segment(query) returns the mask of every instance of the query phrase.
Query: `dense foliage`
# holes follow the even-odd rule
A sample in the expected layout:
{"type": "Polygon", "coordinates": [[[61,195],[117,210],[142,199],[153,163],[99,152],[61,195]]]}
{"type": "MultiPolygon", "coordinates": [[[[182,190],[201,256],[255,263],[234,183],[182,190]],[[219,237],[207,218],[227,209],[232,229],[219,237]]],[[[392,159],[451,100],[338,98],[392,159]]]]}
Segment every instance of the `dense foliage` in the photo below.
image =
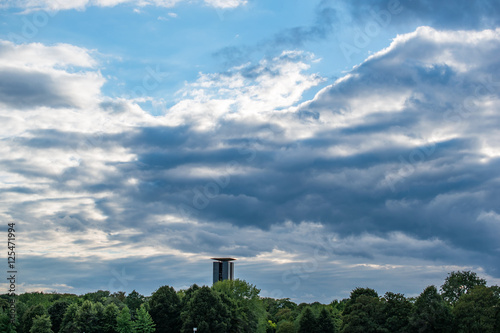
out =
{"type": "Polygon", "coordinates": [[[476,332],[487,333],[500,332],[500,287],[494,286],[488,287],[485,280],[479,278],[471,271],[449,273],[439,291],[435,286],[428,286],[418,297],[408,298],[401,294],[388,292],[383,297],[371,288],[355,288],[348,299],[334,300],[330,304],[306,303],[296,304],[287,298],[279,299],[259,297],[260,290],[253,285],[241,280],[218,282],[211,287],[194,285],[187,289],[177,291],[169,286],[162,286],[148,298],[134,290],[128,295],[124,292],[99,291],[82,295],[47,293],[26,293],[16,297],[17,320],[14,326],[10,323],[9,310],[9,296],[0,294],[0,332],[34,333],[38,332],[71,333],[149,333],[153,332],[176,333],[191,333],[196,326],[198,333],[323,333],[374,332],[381,333],[406,332],[410,333],[437,332],[476,332]]]}

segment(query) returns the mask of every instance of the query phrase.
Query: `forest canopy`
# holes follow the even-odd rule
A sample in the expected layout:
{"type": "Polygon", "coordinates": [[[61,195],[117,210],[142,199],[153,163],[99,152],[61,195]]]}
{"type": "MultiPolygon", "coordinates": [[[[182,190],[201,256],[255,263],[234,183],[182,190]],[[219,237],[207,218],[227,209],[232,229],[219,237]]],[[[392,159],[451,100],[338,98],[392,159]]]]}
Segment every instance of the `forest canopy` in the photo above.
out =
{"type": "Polygon", "coordinates": [[[329,305],[317,302],[296,304],[288,298],[277,299],[260,296],[260,289],[244,280],[220,281],[210,287],[193,285],[187,289],[177,290],[170,286],[161,286],[149,296],[144,296],[134,290],[128,294],[123,291],[113,292],[102,290],[81,295],[37,292],[24,293],[13,298],[6,294],[0,296],[0,332],[35,333],[147,333],[151,332],[170,333],[191,333],[195,327],[199,333],[226,333],[238,332],[279,333],[387,332],[500,332],[500,286],[488,286],[486,281],[470,271],[450,272],[440,287],[428,286],[416,297],[407,297],[402,294],[391,292],[380,295],[373,289],[364,287],[355,288],[347,299],[333,300],[329,305]]]}

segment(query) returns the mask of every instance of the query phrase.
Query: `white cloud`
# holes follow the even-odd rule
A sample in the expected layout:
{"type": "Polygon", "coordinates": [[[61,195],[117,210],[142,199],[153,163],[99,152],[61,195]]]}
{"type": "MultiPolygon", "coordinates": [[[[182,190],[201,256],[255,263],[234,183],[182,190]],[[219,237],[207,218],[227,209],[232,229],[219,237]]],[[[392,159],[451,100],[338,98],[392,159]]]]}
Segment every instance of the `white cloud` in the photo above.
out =
{"type": "Polygon", "coordinates": [[[207,4],[212,6],[216,8],[235,8],[246,4],[248,0],[204,0],[207,4]]]}
{"type": "Polygon", "coordinates": [[[14,108],[24,108],[45,106],[50,107],[71,107],[88,108],[95,104],[100,97],[100,90],[105,81],[99,72],[92,69],[98,64],[91,55],[92,51],[67,44],[59,44],[52,46],[46,46],[38,43],[17,45],[7,41],[0,41],[0,47],[1,57],[0,70],[3,74],[0,80],[0,95],[2,95],[0,102],[14,108]]]}
{"type": "Polygon", "coordinates": [[[70,66],[88,68],[92,68],[96,66],[97,62],[92,56],[93,51],[68,44],[63,43],[52,46],[48,46],[38,43],[25,44],[17,45],[11,42],[0,40],[0,49],[2,60],[2,67],[6,66],[32,68],[40,68],[61,67],[66,68],[70,66]]]}
{"type": "MultiPolygon", "coordinates": [[[[498,106],[498,98],[494,96],[498,91],[499,85],[489,72],[496,61],[492,55],[500,50],[500,29],[479,31],[438,31],[429,27],[421,27],[414,32],[396,37],[389,47],[371,56],[334,84],[325,88],[311,101],[304,103],[299,110],[314,110],[320,113],[321,129],[328,127],[337,129],[361,126],[370,122],[375,125],[379,119],[389,119],[384,113],[393,114],[392,118],[402,116],[411,112],[418,112],[419,117],[416,123],[391,128],[389,132],[381,132],[373,133],[370,140],[370,150],[389,145],[415,147],[434,144],[455,138],[464,138],[475,132],[480,133],[491,116],[494,106],[498,106]]],[[[488,139],[484,138],[482,151],[486,156],[495,157],[499,152],[493,143],[497,136],[496,131],[488,131],[488,139]]],[[[355,154],[364,150],[356,148],[351,153],[355,154]]]]}
{"type": "Polygon", "coordinates": [[[304,92],[322,82],[322,78],[315,74],[303,73],[310,68],[303,58],[314,59],[313,55],[305,55],[301,52],[293,51],[287,51],[270,61],[262,60],[256,68],[249,65],[233,68],[229,73],[217,74],[205,74],[201,73],[199,79],[194,83],[189,84],[179,93],[182,94],[182,100],[171,108],[166,115],[169,123],[179,125],[188,124],[204,130],[212,129],[222,121],[234,121],[244,123],[269,123],[278,114],[278,110],[288,108],[300,101],[304,92]]]}

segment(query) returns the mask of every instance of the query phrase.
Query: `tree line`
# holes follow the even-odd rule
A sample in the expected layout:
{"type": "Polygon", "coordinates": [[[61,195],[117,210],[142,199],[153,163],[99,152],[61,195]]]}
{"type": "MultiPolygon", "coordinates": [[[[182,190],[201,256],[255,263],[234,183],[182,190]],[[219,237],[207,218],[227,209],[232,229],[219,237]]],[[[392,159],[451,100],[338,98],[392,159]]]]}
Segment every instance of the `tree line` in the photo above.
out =
{"type": "Polygon", "coordinates": [[[122,291],[113,293],[101,290],[82,295],[33,292],[16,296],[16,322],[11,324],[9,312],[10,307],[8,294],[0,295],[0,332],[37,333],[191,333],[196,326],[198,333],[342,333],[445,332],[476,332],[487,333],[500,332],[500,286],[487,286],[485,281],[469,270],[449,273],[440,289],[435,286],[429,286],[417,297],[406,297],[402,294],[389,292],[380,297],[372,288],[355,288],[347,299],[333,301],[329,304],[313,303],[296,304],[288,298],[278,299],[259,296],[260,290],[243,280],[221,281],[211,287],[194,285],[184,290],[177,291],[172,287],[164,285],[147,297],[135,291],[128,294],[122,291]]]}

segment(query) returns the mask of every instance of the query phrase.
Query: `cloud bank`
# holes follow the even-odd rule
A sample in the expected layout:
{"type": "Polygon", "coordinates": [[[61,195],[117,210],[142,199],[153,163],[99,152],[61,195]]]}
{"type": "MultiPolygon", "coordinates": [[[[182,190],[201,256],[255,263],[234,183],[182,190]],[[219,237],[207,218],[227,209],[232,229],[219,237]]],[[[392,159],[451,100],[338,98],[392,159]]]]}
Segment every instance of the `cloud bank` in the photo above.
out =
{"type": "MultiPolygon", "coordinates": [[[[136,288],[136,284],[153,285],[148,293],[163,283],[181,287],[194,283],[209,283],[210,255],[237,255],[239,275],[262,288],[265,295],[306,299],[320,284],[326,293],[312,299],[326,301],[349,294],[353,282],[372,280],[374,288],[397,291],[393,281],[402,279],[405,292],[418,294],[426,284],[440,283],[448,271],[464,268],[474,268],[493,282],[500,277],[498,238],[500,234],[499,187],[499,73],[500,29],[477,31],[442,31],[424,26],[411,33],[398,36],[387,49],[375,53],[333,84],[323,89],[312,100],[300,103],[303,93],[324,81],[319,75],[308,72],[314,55],[290,50],[272,59],[237,67],[223,73],[203,73],[179,92],[179,101],[154,118],[132,100],[105,97],[100,90],[104,82],[92,51],[66,44],[54,45],[1,43],[0,104],[2,108],[1,191],[2,220],[19,222],[29,276],[39,276],[36,261],[66,271],[51,282],[78,291],[93,268],[96,288],[136,288]],[[138,269],[149,274],[128,276],[138,269]]],[[[26,290],[40,283],[27,278],[26,290]]]]}

